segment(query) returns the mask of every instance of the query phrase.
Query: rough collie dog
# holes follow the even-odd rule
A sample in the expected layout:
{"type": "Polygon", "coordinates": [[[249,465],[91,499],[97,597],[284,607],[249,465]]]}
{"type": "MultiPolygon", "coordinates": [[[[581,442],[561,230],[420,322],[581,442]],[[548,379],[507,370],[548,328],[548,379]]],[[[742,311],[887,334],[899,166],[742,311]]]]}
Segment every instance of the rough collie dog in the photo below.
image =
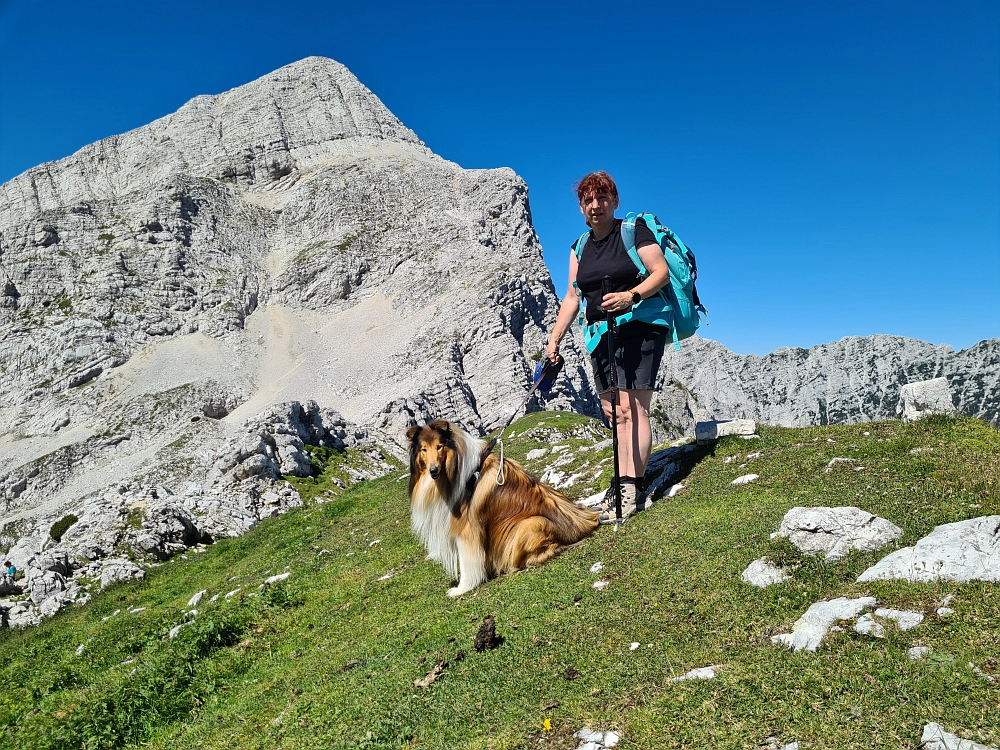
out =
{"type": "Polygon", "coordinates": [[[409,487],[413,530],[427,548],[430,558],[439,562],[459,583],[447,592],[453,597],[468,593],[494,575],[543,564],[565,547],[591,534],[598,526],[598,514],[577,505],[553,488],[534,479],[517,463],[509,459],[503,459],[503,485],[497,481],[502,459],[491,453],[483,464],[479,481],[474,481],[486,445],[451,422],[439,420],[422,427],[413,427],[408,430],[410,469],[409,487]]]}

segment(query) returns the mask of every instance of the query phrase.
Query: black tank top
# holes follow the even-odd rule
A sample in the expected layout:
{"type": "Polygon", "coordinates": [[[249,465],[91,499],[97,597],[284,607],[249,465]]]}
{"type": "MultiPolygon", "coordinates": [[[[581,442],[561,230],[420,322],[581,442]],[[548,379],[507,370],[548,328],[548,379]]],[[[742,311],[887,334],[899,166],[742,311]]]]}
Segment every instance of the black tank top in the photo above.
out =
{"type": "MultiPolygon", "coordinates": [[[[621,236],[622,219],[616,219],[615,227],[606,237],[595,241],[592,230],[588,237],[578,264],[577,283],[586,303],[586,319],[588,323],[594,323],[606,319],[606,314],[601,308],[603,278],[610,275],[611,292],[626,292],[641,282],[641,277],[635,265],[629,257],[621,236]]],[[[637,247],[650,243],[656,244],[655,237],[643,221],[639,220],[636,224],[635,242],[637,247]]]]}

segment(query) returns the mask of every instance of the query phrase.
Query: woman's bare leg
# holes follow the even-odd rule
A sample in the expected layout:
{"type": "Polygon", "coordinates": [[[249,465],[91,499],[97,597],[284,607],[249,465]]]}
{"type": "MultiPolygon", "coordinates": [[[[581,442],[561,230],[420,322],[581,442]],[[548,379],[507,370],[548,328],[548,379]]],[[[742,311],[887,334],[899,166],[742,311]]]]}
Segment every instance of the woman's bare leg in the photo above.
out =
{"type": "MultiPolygon", "coordinates": [[[[653,390],[632,390],[620,389],[618,393],[617,416],[617,429],[619,461],[619,474],[623,476],[640,477],[644,476],[651,450],[652,441],[649,414],[653,390]]],[[[610,424],[612,411],[611,396],[609,391],[600,395],[603,410],[610,424]]]]}

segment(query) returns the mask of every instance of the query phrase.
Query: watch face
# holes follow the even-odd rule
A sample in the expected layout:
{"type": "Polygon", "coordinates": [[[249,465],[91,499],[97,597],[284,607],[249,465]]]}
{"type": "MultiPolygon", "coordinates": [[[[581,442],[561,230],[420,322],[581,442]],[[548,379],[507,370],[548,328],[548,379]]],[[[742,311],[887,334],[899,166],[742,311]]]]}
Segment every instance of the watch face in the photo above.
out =
{"type": "Polygon", "coordinates": [[[636,304],[641,301],[642,298],[640,293],[636,292],[633,292],[632,295],[633,304],[636,304]]]}

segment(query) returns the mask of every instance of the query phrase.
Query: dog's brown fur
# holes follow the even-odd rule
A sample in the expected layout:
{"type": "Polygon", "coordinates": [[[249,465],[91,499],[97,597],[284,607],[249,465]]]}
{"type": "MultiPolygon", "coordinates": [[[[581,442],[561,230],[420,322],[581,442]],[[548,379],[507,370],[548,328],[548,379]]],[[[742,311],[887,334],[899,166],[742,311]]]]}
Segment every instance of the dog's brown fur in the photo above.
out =
{"type": "Polygon", "coordinates": [[[410,444],[410,494],[413,530],[428,548],[429,557],[442,563],[447,571],[458,578],[458,585],[448,591],[450,597],[467,593],[492,576],[543,564],[565,547],[591,534],[598,526],[598,514],[577,505],[553,488],[534,479],[515,461],[504,459],[505,483],[497,484],[500,458],[492,453],[483,464],[480,478],[470,498],[466,488],[467,480],[477,469],[485,445],[454,424],[440,420],[423,427],[413,427],[406,433],[410,444]]]}

